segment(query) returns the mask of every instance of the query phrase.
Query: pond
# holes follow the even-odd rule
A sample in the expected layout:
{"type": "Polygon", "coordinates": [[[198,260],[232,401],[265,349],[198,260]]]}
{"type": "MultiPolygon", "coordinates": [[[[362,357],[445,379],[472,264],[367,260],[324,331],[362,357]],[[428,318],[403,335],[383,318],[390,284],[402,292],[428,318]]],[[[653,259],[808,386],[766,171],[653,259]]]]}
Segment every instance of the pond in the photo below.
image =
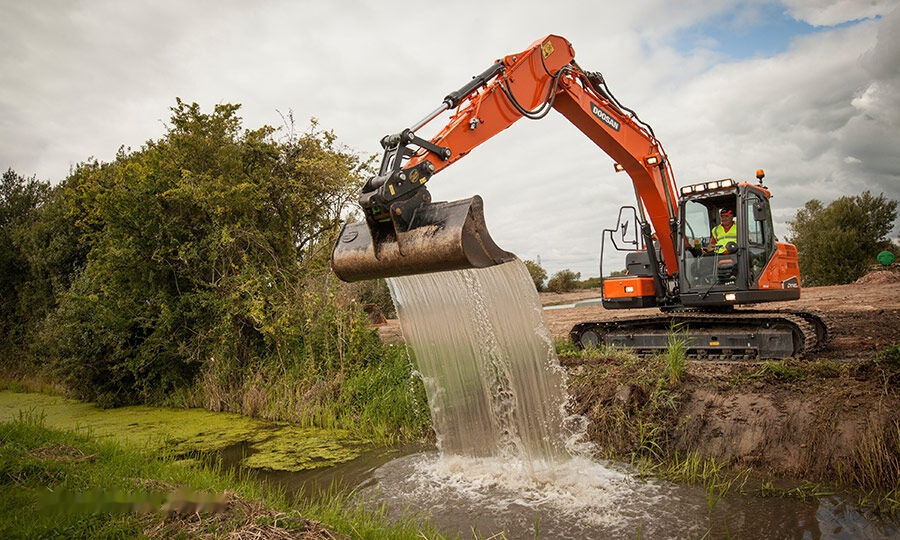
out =
{"type": "Polygon", "coordinates": [[[642,479],[623,464],[596,461],[581,457],[554,463],[525,463],[507,460],[440,455],[435,449],[410,448],[364,454],[355,460],[323,470],[292,473],[268,472],[260,476],[295,493],[305,488],[327,489],[332,484],[355,489],[355,499],[375,510],[385,505],[392,518],[414,515],[451,536],[488,538],[502,531],[509,538],[689,538],[693,537],[774,538],[895,538],[900,532],[897,523],[883,520],[861,511],[837,496],[805,501],[747,496],[736,494],[717,499],[702,488],[642,479]]]}
{"type": "Polygon", "coordinates": [[[432,525],[449,535],[488,537],[503,530],[509,538],[700,537],[710,532],[713,537],[758,538],[891,538],[900,535],[898,524],[869,515],[836,496],[807,501],[730,495],[717,500],[702,488],[641,479],[625,465],[577,457],[553,462],[440,455],[433,447],[374,448],[340,430],[308,429],[229,414],[204,411],[137,407],[103,410],[88,404],[55,396],[0,392],[0,421],[9,421],[23,414],[42,416],[47,427],[82,430],[94,436],[193,456],[200,452],[231,467],[253,472],[260,481],[276,484],[290,493],[311,495],[334,486],[355,490],[354,498],[374,508],[386,505],[391,516],[410,514],[429,519],[432,525]]]}
{"type": "Polygon", "coordinates": [[[271,469],[291,472],[318,469],[355,459],[371,447],[367,442],[354,437],[344,430],[332,429],[304,428],[285,423],[267,421],[229,413],[219,413],[198,409],[181,409],[135,406],[112,409],[101,409],[91,404],[56,396],[2,391],[0,395],[0,421],[13,420],[24,414],[43,418],[46,427],[86,433],[101,440],[107,438],[134,446],[150,448],[186,458],[243,445],[252,450],[245,455],[239,465],[248,469],[271,469]]]}

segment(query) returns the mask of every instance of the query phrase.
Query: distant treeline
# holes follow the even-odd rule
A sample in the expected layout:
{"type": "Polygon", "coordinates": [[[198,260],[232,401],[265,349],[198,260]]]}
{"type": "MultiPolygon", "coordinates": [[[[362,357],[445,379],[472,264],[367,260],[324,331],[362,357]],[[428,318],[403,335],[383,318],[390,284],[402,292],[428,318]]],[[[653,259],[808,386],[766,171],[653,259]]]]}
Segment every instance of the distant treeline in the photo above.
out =
{"type": "Polygon", "coordinates": [[[165,135],[137,150],[121,149],[112,163],[83,162],[56,186],[7,170],[0,186],[0,336],[5,377],[43,377],[59,384],[78,397],[110,406],[135,403],[196,405],[324,425],[368,424],[369,430],[382,433],[419,430],[429,422],[421,391],[410,392],[410,366],[403,352],[381,345],[352,290],[336,281],[327,264],[343,211],[369,173],[369,164],[338,144],[334,135],[317,127],[315,121],[301,134],[292,127],[243,129],[237,105],[217,105],[210,114],[178,99],[165,135]]]}

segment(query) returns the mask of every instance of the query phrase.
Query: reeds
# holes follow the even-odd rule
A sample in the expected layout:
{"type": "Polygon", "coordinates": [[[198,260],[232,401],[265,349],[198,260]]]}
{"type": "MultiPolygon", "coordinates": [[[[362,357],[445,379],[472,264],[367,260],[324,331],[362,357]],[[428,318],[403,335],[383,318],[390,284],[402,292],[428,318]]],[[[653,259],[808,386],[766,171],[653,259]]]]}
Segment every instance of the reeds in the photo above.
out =
{"type": "Polygon", "coordinates": [[[373,348],[369,362],[348,363],[339,369],[323,369],[320,363],[313,363],[304,359],[273,359],[261,361],[250,369],[221,368],[213,363],[205,370],[197,384],[189,391],[171,396],[166,404],[178,407],[202,407],[209,410],[233,412],[255,417],[288,422],[301,426],[349,430],[354,436],[381,444],[390,444],[420,440],[430,434],[430,415],[422,382],[415,374],[406,350],[403,346],[370,344],[373,348]]]}

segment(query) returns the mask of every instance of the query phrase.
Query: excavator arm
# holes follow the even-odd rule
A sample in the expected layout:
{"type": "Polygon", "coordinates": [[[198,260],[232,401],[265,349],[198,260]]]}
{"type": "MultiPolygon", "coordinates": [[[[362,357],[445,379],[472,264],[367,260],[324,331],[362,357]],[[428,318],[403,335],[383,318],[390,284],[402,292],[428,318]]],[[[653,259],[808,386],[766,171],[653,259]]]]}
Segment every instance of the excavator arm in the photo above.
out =
{"type": "MultiPolygon", "coordinates": [[[[486,230],[480,197],[447,203],[433,203],[425,185],[429,178],[522,118],[539,119],[555,108],[616,162],[616,170],[624,170],[632,180],[641,208],[655,231],[664,264],[658,265],[669,278],[678,270],[675,245],[677,202],[674,182],[666,154],[650,128],[614,99],[599,74],[583,72],[574,60],[574,51],[567,39],[552,35],[535,42],[523,52],[506,56],[457,91],[449,93],[438,108],[410,128],[382,139],[384,154],[379,172],[364,185],[359,201],[367,221],[345,225],[333,251],[332,266],[338,276],[348,281],[471,267],[483,267],[508,261],[515,256],[497,247],[486,230]],[[415,132],[448,109],[453,111],[447,124],[430,140],[420,139],[415,132]]],[[[643,232],[649,245],[651,233],[648,226],[643,232]]],[[[659,282],[656,290],[667,290],[659,282]]]]}

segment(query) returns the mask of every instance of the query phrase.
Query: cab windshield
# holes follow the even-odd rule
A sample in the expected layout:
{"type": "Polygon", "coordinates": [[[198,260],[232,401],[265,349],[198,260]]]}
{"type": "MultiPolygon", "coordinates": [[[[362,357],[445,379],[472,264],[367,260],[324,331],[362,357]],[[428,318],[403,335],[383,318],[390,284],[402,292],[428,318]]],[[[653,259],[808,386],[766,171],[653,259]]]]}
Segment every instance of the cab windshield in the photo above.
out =
{"type": "MultiPolygon", "coordinates": [[[[735,285],[737,274],[739,253],[735,250],[730,252],[726,249],[721,238],[718,244],[713,237],[713,231],[723,222],[719,212],[723,209],[730,210],[734,215],[735,207],[735,196],[685,202],[683,209],[683,275],[684,279],[682,286],[685,291],[708,290],[714,287],[727,287],[735,285]]],[[[731,248],[736,247],[736,236],[728,239],[735,241],[731,248]]]]}

